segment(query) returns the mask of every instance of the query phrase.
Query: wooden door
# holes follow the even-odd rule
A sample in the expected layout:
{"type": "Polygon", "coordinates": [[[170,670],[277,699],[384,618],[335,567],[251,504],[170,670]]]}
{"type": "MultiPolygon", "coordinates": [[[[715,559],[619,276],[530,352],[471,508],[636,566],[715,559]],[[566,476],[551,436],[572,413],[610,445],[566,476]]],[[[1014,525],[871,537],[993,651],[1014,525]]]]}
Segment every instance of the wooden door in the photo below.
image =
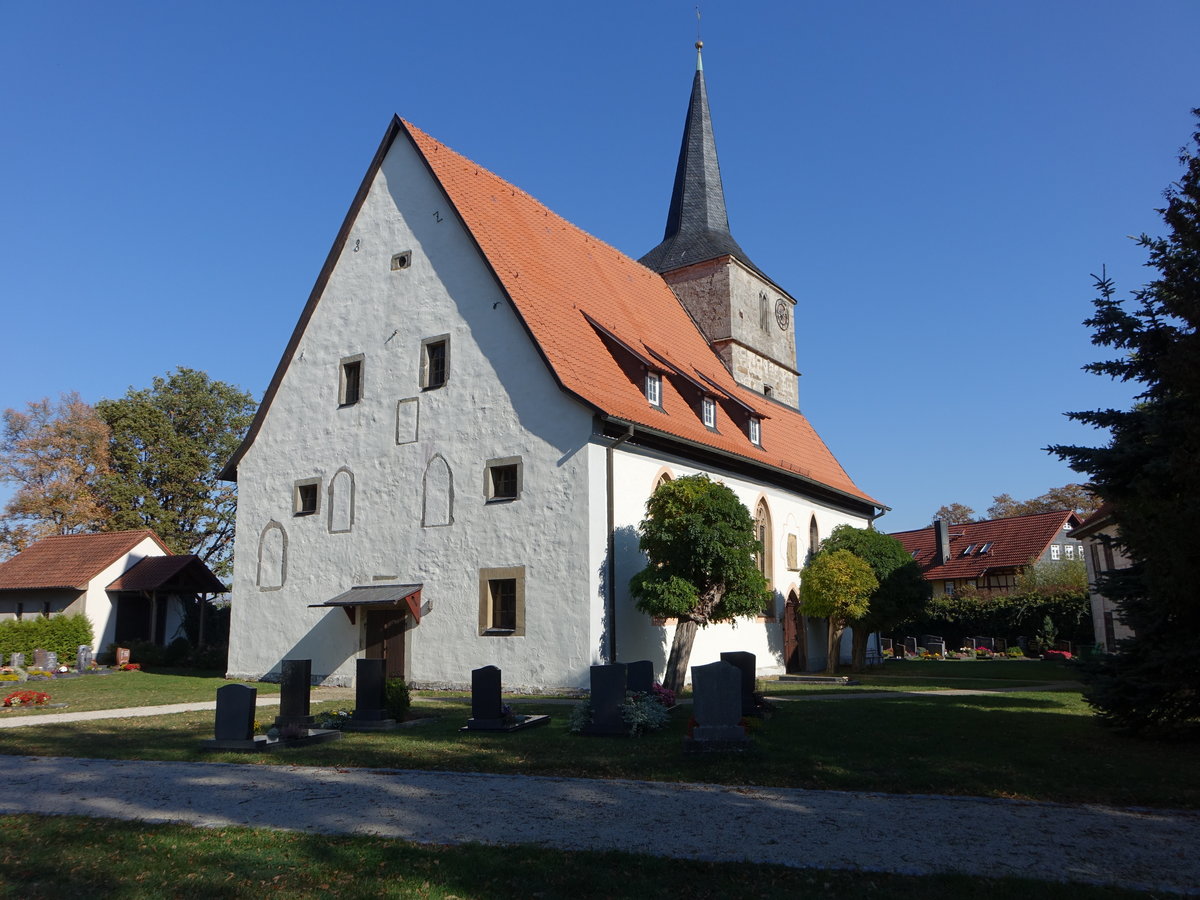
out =
{"type": "Polygon", "coordinates": [[[369,659],[385,659],[385,678],[405,678],[405,654],[404,641],[407,616],[406,610],[390,610],[383,611],[368,611],[366,618],[366,655],[369,659]]]}
{"type": "Polygon", "coordinates": [[[798,602],[795,592],[790,592],[784,610],[783,626],[785,671],[790,674],[795,673],[803,673],[806,665],[806,649],[801,643],[805,638],[802,629],[801,619],[798,614],[798,602]]]}

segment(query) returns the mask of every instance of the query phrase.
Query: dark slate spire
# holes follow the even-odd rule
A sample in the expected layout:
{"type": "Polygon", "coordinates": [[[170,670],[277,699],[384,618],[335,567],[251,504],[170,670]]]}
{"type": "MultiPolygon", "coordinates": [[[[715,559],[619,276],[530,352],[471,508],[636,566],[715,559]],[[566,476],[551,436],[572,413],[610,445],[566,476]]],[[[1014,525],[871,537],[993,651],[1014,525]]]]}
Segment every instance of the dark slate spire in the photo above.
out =
{"type": "Polygon", "coordinates": [[[697,63],[663,242],[639,260],[645,265],[661,273],[669,271],[730,254],[759,272],[730,233],[705,84],[701,54],[702,43],[697,41],[697,63]]]}

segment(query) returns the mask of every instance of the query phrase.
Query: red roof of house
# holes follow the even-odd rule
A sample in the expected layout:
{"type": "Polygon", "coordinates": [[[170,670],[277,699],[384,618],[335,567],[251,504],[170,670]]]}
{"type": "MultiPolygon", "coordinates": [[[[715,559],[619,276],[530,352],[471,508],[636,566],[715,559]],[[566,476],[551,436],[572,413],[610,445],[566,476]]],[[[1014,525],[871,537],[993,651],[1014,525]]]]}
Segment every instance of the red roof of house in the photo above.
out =
{"type": "Polygon", "coordinates": [[[86,589],[90,580],[145,539],[150,538],[159,545],[165,554],[170,554],[169,550],[151,529],[93,534],[62,535],[43,538],[0,566],[0,590],[39,589],[86,589]]]}
{"type": "Polygon", "coordinates": [[[194,555],[175,555],[144,558],[116,578],[106,589],[113,591],[152,591],[171,585],[185,591],[201,593],[225,593],[229,589],[220,582],[199,557],[194,555]]]}
{"type": "Polygon", "coordinates": [[[937,549],[935,526],[892,534],[914,557],[926,579],[967,579],[980,577],[991,570],[1020,568],[1042,555],[1065,524],[1078,526],[1080,519],[1074,512],[1066,510],[948,526],[950,541],[950,560],[943,564],[936,557],[937,549]],[[972,553],[963,555],[969,547],[972,553]],[[979,551],[987,545],[986,553],[979,551]]]}
{"type": "Polygon", "coordinates": [[[547,209],[536,199],[396,117],[378,151],[246,439],[225,470],[224,477],[234,477],[238,460],[253,440],[324,285],[372,179],[393,141],[403,132],[410,136],[509,297],[523,324],[561,387],[600,413],[616,421],[756,463],[822,485],[863,503],[880,505],[856,486],[803,415],[737,384],[661,276],[547,209]],[[653,408],[647,401],[641,374],[647,362],[663,374],[662,409],[653,408]],[[705,428],[698,409],[700,389],[718,401],[718,432],[705,428]],[[749,441],[746,420],[752,415],[762,420],[760,447],[749,441]]]}

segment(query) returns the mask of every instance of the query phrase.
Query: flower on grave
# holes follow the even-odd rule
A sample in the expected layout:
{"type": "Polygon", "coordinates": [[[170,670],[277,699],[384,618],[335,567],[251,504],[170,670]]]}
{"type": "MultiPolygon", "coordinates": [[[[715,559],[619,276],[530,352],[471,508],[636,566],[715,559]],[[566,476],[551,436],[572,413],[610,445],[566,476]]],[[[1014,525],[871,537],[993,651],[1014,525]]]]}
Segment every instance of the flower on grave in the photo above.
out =
{"type": "Polygon", "coordinates": [[[1044,652],[1043,657],[1045,660],[1058,661],[1066,661],[1072,659],[1073,657],[1071,653],[1067,651],[1055,650],[1048,650],[1044,652]]]}
{"type": "Polygon", "coordinates": [[[117,666],[117,669],[123,671],[141,671],[141,664],[135,663],[125,663],[117,666]]]}
{"type": "Polygon", "coordinates": [[[666,708],[671,709],[676,703],[676,697],[675,692],[656,682],[652,687],[650,695],[666,708]]]}
{"type": "Polygon", "coordinates": [[[64,665],[60,665],[56,671],[60,673],[67,673],[69,670],[68,666],[64,665]]]}
{"type": "Polygon", "coordinates": [[[45,705],[51,699],[48,693],[29,690],[11,692],[3,701],[3,707],[15,707],[41,705],[45,705]]]}

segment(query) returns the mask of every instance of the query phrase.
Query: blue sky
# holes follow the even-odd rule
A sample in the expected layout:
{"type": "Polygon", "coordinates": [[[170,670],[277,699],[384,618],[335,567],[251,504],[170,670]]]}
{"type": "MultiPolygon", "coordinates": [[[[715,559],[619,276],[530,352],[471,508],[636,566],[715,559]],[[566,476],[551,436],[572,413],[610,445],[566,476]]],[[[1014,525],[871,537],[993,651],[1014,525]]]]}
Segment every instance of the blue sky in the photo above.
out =
{"type": "MultiPolygon", "coordinates": [[[[182,364],[262,394],[389,117],[395,112],[519,186],[587,230],[636,258],[661,239],[694,62],[695,2],[523,3],[134,2],[5,4],[0,40],[0,298],[0,409],[76,389],[89,401],[118,396],[182,364]]],[[[1200,2],[728,2],[704,3],[705,68],[733,233],[757,264],[795,297],[802,408],[859,485],[894,509],[878,525],[888,531],[922,526],[941,503],[964,502],[982,512],[1001,491],[1023,499],[1080,477],[1040,449],[1051,442],[1095,442],[1099,436],[1064,419],[1065,410],[1128,405],[1129,390],[1079,370],[1108,351],[1090,346],[1091,275],[1105,265],[1123,290],[1145,281],[1144,255],[1127,236],[1160,231],[1161,190],[1179,175],[1178,152],[1192,131],[1191,107],[1200,106],[1200,2]]]]}

